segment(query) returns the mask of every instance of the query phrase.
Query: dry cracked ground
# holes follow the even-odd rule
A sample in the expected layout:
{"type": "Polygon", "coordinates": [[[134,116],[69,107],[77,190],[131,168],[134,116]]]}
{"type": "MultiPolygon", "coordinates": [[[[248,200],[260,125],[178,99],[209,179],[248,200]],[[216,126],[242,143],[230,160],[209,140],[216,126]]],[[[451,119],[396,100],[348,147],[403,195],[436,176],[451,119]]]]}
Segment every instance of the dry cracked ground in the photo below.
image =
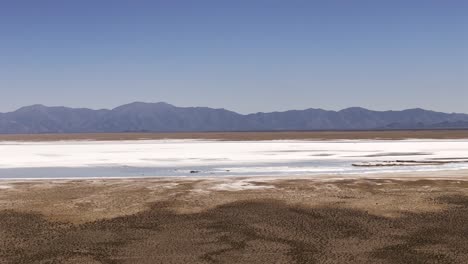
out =
{"type": "Polygon", "coordinates": [[[323,180],[299,179],[247,179],[166,179],[0,182],[0,263],[388,263],[468,263],[468,180],[385,179],[323,180]]]}

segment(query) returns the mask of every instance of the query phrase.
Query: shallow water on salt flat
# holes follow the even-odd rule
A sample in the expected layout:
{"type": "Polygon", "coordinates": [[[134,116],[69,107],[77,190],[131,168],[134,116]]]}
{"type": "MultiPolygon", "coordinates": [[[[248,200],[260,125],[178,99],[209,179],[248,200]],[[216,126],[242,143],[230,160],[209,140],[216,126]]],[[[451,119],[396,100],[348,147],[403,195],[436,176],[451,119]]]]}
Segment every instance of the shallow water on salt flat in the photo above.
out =
{"type": "Polygon", "coordinates": [[[353,162],[366,162],[402,160],[438,160],[442,159],[459,160],[468,159],[468,140],[347,140],[325,141],[218,141],[196,140],[154,140],[152,141],[72,141],[30,143],[26,142],[0,142],[0,178],[67,178],[112,177],[171,176],[262,176],[371,173],[376,172],[396,172],[468,169],[468,163],[454,163],[441,165],[387,167],[352,167],[353,162]]]}

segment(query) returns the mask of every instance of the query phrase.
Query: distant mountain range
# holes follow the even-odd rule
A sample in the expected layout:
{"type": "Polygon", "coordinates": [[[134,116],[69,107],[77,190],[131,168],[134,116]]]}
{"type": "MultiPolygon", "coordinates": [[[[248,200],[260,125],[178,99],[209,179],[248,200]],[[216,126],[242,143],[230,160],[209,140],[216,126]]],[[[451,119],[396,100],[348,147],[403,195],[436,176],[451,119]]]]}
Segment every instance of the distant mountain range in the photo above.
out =
{"type": "Polygon", "coordinates": [[[411,109],[400,111],[374,111],[357,107],[349,108],[338,111],[330,111],[319,109],[293,110],[282,112],[259,113],[243,115],[223,109],[216,109],[205,107],[178,107],[165,103],[148,103],[136,102],[117,107],[111,110],[104,109],[96,110],[82,108],[50,107],[39,105],[26,106],[10,113],[0,113],[0,133],[5,134],[28,133],[63,133],[106,132],[184,132],[207,131],[258,131],[303,130],[362,130],[395,129],[445,129],[468,128],[468,114],[448,113],[435,112],[422,109],[411,109]]]}

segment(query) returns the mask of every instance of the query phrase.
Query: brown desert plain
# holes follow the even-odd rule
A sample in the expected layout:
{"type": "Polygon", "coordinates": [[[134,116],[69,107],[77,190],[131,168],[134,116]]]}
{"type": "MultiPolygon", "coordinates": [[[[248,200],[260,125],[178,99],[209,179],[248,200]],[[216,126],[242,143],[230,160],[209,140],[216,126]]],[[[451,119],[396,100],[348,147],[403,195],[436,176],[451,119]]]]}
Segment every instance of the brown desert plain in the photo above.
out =
{"type": "MultiPolygon", "coordinates": [[[[419,263],[468,263],[468,171],[455,171],[373,174],[339,177],[335,175],[280,177],[173,177],[118,179],[63,180],[0,180],[0,263],[419,263]]],[[[14,135],[2,135],[0,140],[44,141],[51,140],[116,140],[172,138],[201,138],[225,140],[302,139],[364,139],[440,138],[445,139],[468,138],[468,131],[453,131],[306,132],[132,134],[14,135]]]]}
{"type": "Polygon", "coordinates": [[[118,140],[147,140],[170,139],[201,139],[245,141],[266,140],[324,140],[347,139],[378,139],[397,140],[413,138],[418,139],[464,139],[468,138],[468,130],[461,130],[393,130],[371,131],[287,131],[265,132],[191,132],[169,133],[87,133],[75,134],[71,133],[67,134],[0,134],[0,141],[24,141],[28,142],[41,141],[74,140],[93,140],[97,141],[118,140]]]}

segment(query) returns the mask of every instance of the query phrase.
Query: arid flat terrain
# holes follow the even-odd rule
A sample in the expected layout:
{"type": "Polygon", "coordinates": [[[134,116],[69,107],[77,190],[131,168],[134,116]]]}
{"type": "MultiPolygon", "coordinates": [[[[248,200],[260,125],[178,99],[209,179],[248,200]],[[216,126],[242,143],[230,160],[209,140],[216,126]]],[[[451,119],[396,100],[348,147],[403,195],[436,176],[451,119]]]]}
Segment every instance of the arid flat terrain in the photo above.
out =
{"type": "Polygon", "coordinates": [[[391,131],[303,131],[281,132],[230,132],[182,133],[107,133],[85,134],[44,134],[10,135],[6,134],[0,135],[0,141],[46,141],[69,140],[96,140],[100,141],[115,140],[146,140],[169,139],[203,139],[226,140],[323,140],[346,139],[384,139],[395,140],[412,138],[417,139],[464,139],[468,138],[468,130],[395,130],[391,131]]]}
{"type": "Polygon", "coordinates": [[[364,178],[345,179],[328,176],[319,177],[275,178],[262,177],[250,178],[168,178],[85,180],[0,181],[0,263],[468,263],[468,171],[453,171],[451,172],[369,175],[364,178]]]}

